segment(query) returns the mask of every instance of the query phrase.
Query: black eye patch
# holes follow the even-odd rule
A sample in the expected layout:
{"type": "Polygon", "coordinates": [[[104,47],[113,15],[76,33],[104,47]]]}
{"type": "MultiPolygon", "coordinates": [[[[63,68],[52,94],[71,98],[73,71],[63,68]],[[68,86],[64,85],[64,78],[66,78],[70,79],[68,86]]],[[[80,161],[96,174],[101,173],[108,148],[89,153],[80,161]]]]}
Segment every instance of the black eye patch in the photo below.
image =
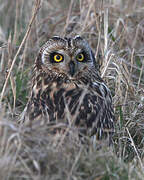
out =
{"type": "Polygon", "coordinates": [[[61,54],[57,52],[54,52],[50,54],[50,62],[53,63],[59,63],[63,61],[64,60],[64,56],[61,54]]]}
{"type": "Polygon", "coordinates": [[[76,59],[78,62],[82,62],[83,63],[88,62],[89,57],[87,53],[84,51],[82,51],[76,55],[76,59]]]}

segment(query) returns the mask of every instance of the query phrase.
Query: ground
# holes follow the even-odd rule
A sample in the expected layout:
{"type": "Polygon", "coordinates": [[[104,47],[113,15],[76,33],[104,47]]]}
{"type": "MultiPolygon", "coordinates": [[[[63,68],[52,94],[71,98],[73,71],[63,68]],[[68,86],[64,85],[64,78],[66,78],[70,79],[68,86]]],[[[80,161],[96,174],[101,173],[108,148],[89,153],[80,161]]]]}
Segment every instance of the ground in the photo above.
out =
{"type": "Polygon", "coordinates": [[[61,180],[59,179],[78,180],[116,180],[125,180],[129,179],[140,180],[144,179],[144,45],[144,7],[143,0],[120,0],[105,0],[101,1],[97,0],[73,0],[69,1],[65,0],[57,1],[59,0],[15,0],[11,1],[7,0],[0,0],[0,101],[0,171],[1,179],[36,179],[61,180]],[[96,60],[99,64],[102,76],[105,80],[112,93],[116,119],[115,126],[115,133],[113,137],[113,145],[109,147],[103,147],[98,150],[90,144],[81,144],[77,139],[75,133],[71,133],[70,138],[64,137],[53,141],[45,127],[39,127],[32,130],[28,128],[24,128],[17,122],[25,106],[29,96],[32,72],[32,66],[39,49],[42,45],[48,39],[54,35],[65,36],[73,36],[77,34],[82,35],[90,44],[95,54],[96,60]]]}

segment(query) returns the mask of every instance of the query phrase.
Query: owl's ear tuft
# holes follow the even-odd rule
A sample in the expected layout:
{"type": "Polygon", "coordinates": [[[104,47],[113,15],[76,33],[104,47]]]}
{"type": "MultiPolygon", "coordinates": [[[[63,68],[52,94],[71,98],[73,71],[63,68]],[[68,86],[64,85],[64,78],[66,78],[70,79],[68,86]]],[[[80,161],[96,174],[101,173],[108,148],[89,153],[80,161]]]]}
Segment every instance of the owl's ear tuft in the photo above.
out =
{"type": "Polygon", "coordinates": [[[62,39],[63,38],[61,38],[58,36],[53,36],[50,40],[58,41],[62,39]]]}
{"type": "Polygon", "coordinates": [[[79,35],[78,35],[73,38],[76,40],[83,40],[83,38],[79,35]]]}

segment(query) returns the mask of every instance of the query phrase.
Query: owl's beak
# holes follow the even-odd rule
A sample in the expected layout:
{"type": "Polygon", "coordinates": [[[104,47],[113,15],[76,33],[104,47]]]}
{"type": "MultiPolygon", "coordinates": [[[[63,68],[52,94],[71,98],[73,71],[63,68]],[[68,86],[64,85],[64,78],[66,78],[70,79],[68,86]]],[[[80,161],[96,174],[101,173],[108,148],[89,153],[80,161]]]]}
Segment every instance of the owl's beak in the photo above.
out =
{"type": "Polygon", "coordinates": [[[75,63],[72,61],[70,61],[69,66],[69,73],[72,77],[75,73],[75,63]]]}

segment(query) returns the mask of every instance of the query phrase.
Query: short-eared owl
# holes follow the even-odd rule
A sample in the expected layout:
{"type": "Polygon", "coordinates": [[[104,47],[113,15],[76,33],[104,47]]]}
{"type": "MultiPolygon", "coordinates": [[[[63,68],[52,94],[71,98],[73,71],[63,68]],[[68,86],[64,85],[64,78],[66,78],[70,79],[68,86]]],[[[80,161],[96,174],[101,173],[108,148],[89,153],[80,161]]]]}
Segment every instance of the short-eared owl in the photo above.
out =
{"type": "Polygon", "coordinates": [[[38,120],[43,123],[47,124],[52,123],[63,123],[68,126],[70,125],[77,128],[81,132],[89,136],[96,135],[97,139],[101,139],[103,137],[107,137],[113,133],[114,127],[114,117],[113,113],[112,100],[110,91],[102,79],[101,79],[96,61],[92,51],[88,43],[84,39],[79,36],[72,38],[61,38],[56,36],[48,40],[40,50],[38,55],[35,61],[33,74],[31,95],[26,108],[27,120],[28,118],[30,123],[38,120]]]}

